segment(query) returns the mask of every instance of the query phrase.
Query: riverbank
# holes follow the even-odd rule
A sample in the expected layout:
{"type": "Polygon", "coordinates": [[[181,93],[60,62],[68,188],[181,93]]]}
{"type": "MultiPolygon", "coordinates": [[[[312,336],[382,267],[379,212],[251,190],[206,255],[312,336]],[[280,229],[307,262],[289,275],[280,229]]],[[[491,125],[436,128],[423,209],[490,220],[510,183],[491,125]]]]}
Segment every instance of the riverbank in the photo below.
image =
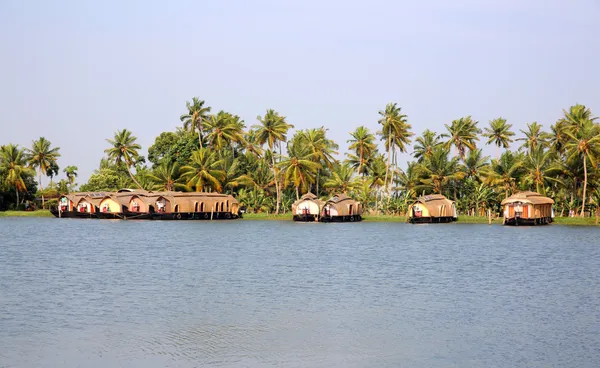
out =
{"type": "MultiPolygon", "coordinates": [[[[555,217],[554,224],[562,225],[581,226],[596,226],[596,221],[595,217],[588,217],[584,218],[578,217],[555,217]]],[[[243,220],[265,220],[288,221],[292,221],[292,214],[290,212],[283,214],[249,213],[243,214],[243,220]]],[[[0,217],[53,217],[49,210],[38,210],[34,211],[8,211],[0,212],[0,217]]],[[[406,222],[406,216],[390,215],[365,215],[362,221],[369,222],[406,222]]],[[[459,216],[457,223],[470,224],[488,224],[488,218],[484,216],[459,216]]],[[[502,218],[492,219],[492,225],[502,225],[502,218]]]]}
{"type": "Polygon", "coordinates": [[[34,211],[0,211],[0,217],[53,217],[53,216],[49,210],[38,210],[34,211]]]}

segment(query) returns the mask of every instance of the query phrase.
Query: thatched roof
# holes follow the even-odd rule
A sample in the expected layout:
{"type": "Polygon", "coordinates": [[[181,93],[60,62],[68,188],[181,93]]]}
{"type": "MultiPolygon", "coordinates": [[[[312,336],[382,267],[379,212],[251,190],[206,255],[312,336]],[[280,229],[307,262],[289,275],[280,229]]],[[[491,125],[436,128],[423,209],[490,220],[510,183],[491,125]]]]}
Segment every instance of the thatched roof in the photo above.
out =
{"type": "Polygon", "coordinates": [[[422,196],[417,199],[411,206],[411,208],[414,204],[419,203],[423,204],[427,209],[431,217],[445,217],[454,215],[453,207],[454,201],[448,199],[444,196],[440,194],[432,194],[430,195],[422,196]]]}
{"type": "Polygon", "coordinates": [[[555,202],[550,198],[542,195],[536,192],[528,191],[525,191],[514,194],[501,202],[501,206],[509,203],[513,203],[517,202],[533,204],[535,205],[542,204],[552,204],[555,202]]]}
{"type": "Polygon", "coordinates": [[[294,207],[303,202],[304,201],[311,201],[316,203],[320,206],[322,206],[325,202],[319,199],[318,198],[317,196],[309,192],[300,197],[300,199],[294,202],[292,205],[294,207]]]}
{"type": "Polygon", "coordinates": [[[336,209],[339,215],[350,215],[350,206],[353,205],[353,214],[359,214],[363,211],[359,202],[344,194],[337,194],[333,196],[333,197],[326,201],[325,206],[332,207],[336,209]]]}

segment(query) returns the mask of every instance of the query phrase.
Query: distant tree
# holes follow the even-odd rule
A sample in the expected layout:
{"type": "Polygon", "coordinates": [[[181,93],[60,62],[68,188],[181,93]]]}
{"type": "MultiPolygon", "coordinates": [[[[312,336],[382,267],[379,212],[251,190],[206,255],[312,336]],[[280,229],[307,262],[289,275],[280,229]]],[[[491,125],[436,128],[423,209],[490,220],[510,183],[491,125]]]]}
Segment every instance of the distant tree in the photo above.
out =
{"type": "Polygon", "coordinates": [[[180,119],[183,123],[184,129],[189,130],[192,134],[196,129],[198,132],[198,136],[199,146],[202,147],[203,145],[202,137],[203,129],[203,122],[209,115],[211,107],[205,105],[205,100],[200,100],[196,97],[192,97],[192,102],[186,102],[187,113],[180,116],[180,119]]]}
{"type": "MultiPolygon", "coordinates": [[[[483,134],[484,137],[488,138],[487,144],[491,144],[493,143],[498,147],[496,148],[502,147],[508,150],[510,144],[514,139],[510,138],[516,134],[510,130],[512,125],[507,123],[506,119],[500,117],[489,122],[490,126],[483,129],[486,131],[483,134]]],[[[498,158],[498,151],[496,155],[498,158]]]]}
{"type": "Polygon", "coordinates": [[[107,138],[107,140],[112,146],[112,147],[104,151],[108,156],[109,160],[112,160],[117,166],[124,163],[127,170],[133,182],[140,188],[142,188],[142,186],[134,177],[131,171],[131,166],[135,165],[140,157],[138,152],[142,147],[136,143],[137,138],[129,131],[126,128],[115,133],[113,140],[107,138]]]}
{"type": "Polygon", "coordinates": [[[77,177],[78,173],[77,172],[78,168],[79,167],[70,165],[71,166],[67,166],[63,171],[65,173],[69,185],[73,185],[76,177],[77,177]]]}
{"type": "Polygon", "coordinates": [[[0,147],[0,172],[4,178],[4,184],[9,187],[14,188],[16,196],[16,206],[18,206],[20,202],[19,193],[27,191],[27,186],[25,182],[25,177],[32,174],[32,170],[27,167],[26,155],[25,155],[24,151],[19,148],[18,145],[8,144],[8,145],[0,147]]]}
{"type": "Polygon", "coordinates": [[[294,128],[294,126],[287,123],[286,118],[272,109],[268,109],[264,117],[258,116],[257,119],[260,124],[254,125],[257,143],[261,145],[267,144],[272,153],[271,156],[271,166],[275,183],[277,200],[276,203],[276,214],[278,214],[281,200],[281,192],[277,178],[277,171],[275,165],[275,161],[274,148],[287,140],[287,134],[290,128],[294,128]]]}

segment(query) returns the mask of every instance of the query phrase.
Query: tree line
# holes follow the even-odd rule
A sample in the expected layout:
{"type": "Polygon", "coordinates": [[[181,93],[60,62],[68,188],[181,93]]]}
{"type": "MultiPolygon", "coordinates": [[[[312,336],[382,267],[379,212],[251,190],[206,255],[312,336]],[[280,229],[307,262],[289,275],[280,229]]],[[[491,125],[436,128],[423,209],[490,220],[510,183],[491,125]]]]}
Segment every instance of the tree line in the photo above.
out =
{"type": "MultiPolygon", "coordinates": [[[[403,214],[414,199],[423,194],[439,193],[455,200],[461,213],[480,214],[489,209],[499,213],[501,200],[517,191],[532,190],[553,198],[558,216],[575,210],[580,216],[597,208],[600,203],[600,170],[597,163],[600,153],[600,125],[588,107],[578,104],[570,107],[546,130],[535,121],[516,134],[506,119],[500,117],[483,126],[469,115],[446,124],[443,133],[426,130],[418,137],[397,103],[389,103],[379,112],[378,129],[375,133],[362,125],[350,134],[346,142],[348,154],[339,160],[339,145],[327,136],[328,130],[324,127],[297,130],[290,134],[294,126],[280,113],[270,109],[249,126],[237,115],[224,111],[213,113],[203,100],[195,97],[188,102],[176,131],[162,132],[149,148],[147,158],[140,154],[141,147],[128,129],[118,130],[107,142],[105,156],[87,182],[79,187],[79,191],[112,191],[127,187],[155,190],[212,191],[232,194],[252,212],[278,213],[288,211],[294,201],[308,191],[324,198],[334,193],[345,193],[358,200],[372,213],[403,214]],[[398,153],[410,153],[414,159],[403,168],[399,168],[398,153]],[[485,156],[480,148],[482,144],[495,146],[495,157],[485,156]],[[509,148],[514,141],[521,145],[513,152],[509,148]]],[[[0,149],[0,189],[5,197],[15,197],[16,203],[28,197],[19,194],[37,192],[42,199],[41,175],[53,176],[58,173],[59,150],[42,137],[27,150],[8,143],[0,149]],[[38,189],[34,179],[35,169],[38,175],[38,189]]],[[[77,167],[69,166],[64,171],[68,178],[50,186],[61,194],[73,190],[77,167]]]]}

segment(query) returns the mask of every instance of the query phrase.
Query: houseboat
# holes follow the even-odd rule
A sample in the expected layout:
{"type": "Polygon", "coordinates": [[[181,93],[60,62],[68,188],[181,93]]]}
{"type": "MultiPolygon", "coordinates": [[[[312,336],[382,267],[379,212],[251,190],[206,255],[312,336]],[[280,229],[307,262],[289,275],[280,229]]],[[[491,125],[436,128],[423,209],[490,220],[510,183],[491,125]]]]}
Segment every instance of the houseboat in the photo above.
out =
{"type": "Polygon", "coordinates": [[[194,192],[156,192],[141,190],[122,189],[117,192],[75,193],[63,196],[59,200],[59,206],[50,210],[57,217],[97,218],[102,219],[140,219],[163,220],[194,220],[235,219],[241,217],[238,201],[230,195],[216,193],[194,192]]]}
{"type": "Polygon", "coordinates": [[[409,206],[409,214],[408,221],[411,223],[443,223],[455,221],[457,220],[458,216],[454,201],[448,199],[444,196],[440,194],[432,194],[430,195],[422,196],[417,199],[416,202],[409,206]]]}
{"type": "Polygon", "coordinates": [[[320,212],[323,207],[324,203],[323,201],[319,200],[317,196],[311,193],[308,193],[303,195],[300,199],[292,204],[293,221],[309,222],[313,222],[318,221],[320,212]]]}
{"type": "Polygon", "coordinates": [[[553,211],[552,206],[555,202],[550,198],[535,192],[527,191],[523,191],[515,194],[505,199],[501,203],[503,210],[503,225],[539,225],[548,224],[553,221],[553,211]]]}
{"type": "Polygon", "coordinates": [[[362,221],[362,204],[343,194],[339,194],[334,196],[323,204],[321,215],[319,220],[323,222],[346,222],[362,221]]]}

